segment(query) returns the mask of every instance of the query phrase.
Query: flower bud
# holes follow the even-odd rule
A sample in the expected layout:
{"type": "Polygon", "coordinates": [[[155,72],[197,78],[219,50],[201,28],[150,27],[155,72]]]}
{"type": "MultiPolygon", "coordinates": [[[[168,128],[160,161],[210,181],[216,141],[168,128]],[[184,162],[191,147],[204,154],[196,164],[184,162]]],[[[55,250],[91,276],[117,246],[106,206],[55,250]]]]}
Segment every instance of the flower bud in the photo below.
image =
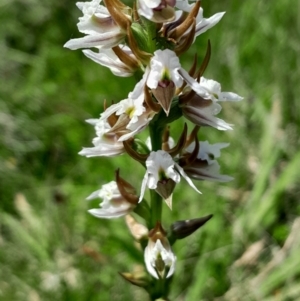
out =
{"type": "Polygon", "coordinates": [[[146,278],[144,276],[137,273],[119,272],[120,275],[127,281],[136,286],[141,287],[146,287],[148,284],[146,278]]]}
{"type": "Polygon", "coordinates": [[[204,217],[188,220],[177,221],[171,225],[171,229],[172,235],[175,239],[182,239],[192,234],[198,229],[204,225],[207,221],[211,219],[213,215],[211,214],[209,215],[204,217]]]}
{"type": "Polygon", "coordinates": [[[138,221],[131,216],[132,215],[128,215],[124,217],[126,218],[125,219],[127,226],[129,229],[133,237],[137,240],[139,240],[148,235],[148,229],[143,225],[137,222],[138,221]]]}

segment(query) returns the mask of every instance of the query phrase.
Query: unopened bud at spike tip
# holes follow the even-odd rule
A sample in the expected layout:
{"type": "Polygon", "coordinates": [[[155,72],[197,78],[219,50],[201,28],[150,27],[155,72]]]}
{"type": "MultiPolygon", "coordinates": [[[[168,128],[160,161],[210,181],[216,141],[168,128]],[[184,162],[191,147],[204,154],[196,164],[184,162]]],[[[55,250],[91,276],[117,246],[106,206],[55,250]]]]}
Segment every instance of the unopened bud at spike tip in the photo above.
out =
{"type": "Polygon", "coordinates": [[[204,217],[188,220],[177,221],[171,225],[171,231],[173,236],[177,239],[182,239],[192,234],[201,227],[209,220],[211,219],[213,215],[211,214],[209,215],[204,217]]]}

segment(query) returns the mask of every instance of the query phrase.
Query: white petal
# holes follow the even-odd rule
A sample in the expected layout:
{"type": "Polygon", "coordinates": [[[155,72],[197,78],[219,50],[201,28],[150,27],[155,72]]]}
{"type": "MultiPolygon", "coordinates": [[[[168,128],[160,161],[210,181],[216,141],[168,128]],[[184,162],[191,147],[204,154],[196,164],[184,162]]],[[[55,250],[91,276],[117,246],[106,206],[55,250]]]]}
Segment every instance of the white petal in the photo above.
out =
{"type": "Polygon", "coordinates": [[[148,182],[147,182],[149,190],[150,189],[156,189],[157,187],[158,180],[156,176],[157,175],[149,174],[148,175],[148,182]]]}
{"type": "Polygon", "coordinates": [[[82,48],[98,47],[107,48],[111,48],[121,43],[121,42],[124,38],[124,34],[119,31],[114,31],[112,32],[107,32],[102,34],[98,34],[88,35],[84,37],[70,40],[63,46],[65,47],[74,50],[82,48]]]}
{"type": "Polygon", "coordinates": [[[145,249],[144,254],[144,258],[147,270],[151,275],[157,279],[159,279],[159,278],[155,269],[152,264],[152,251],[148,245],[145,249]]]}
{"type": "Polygon", "coordinates": [[[159,50],[155,51],[150,63],[150,70],[149,75],[147,79],[147,86],[152,89],[156,89],[160,81],[164,79],[165,72],[169,73],[170,78],[174,83],[176,87],[180,87],[182,84],[182,79],[180,75],[179,77],[178,71],[181,67],[179,60],[174,51],[168,49],[163,50],[159,50]]]}
{"type": "Polygon", "coordinates": [[[116,104],[113,104],[110,106],[101,114],[100,119],[101,120],[105,120],[110,116],[115,113],[119,110],[121,106],[120,102],[116,104]]]}
{"type": "Polygon", "coordinates": [[[99,190],[95,191],[86,198],[86,200],[91,200],[99,197],[99,194],[101,190],[100,188],[99,190]]]}
{"type": "Polygon", "coordinates": [[[231,92],[222,92],[219,98],[219,101],[240,101],[244,98],[235,93],[231,92]]]}
{"type": "Polygon", "coordinates": [[[182,67],[178,72],[187,83],[196,93],[205,98],[206,96],[207,98],[207,90],[202,87],[196,80],[189,75],[187,71],[185,71],[182,67]]]}
{"type": "Polygon", "coordinates": [[[196,30],[195,37],[196,37],[205,32],[209,29],[211,28],[219,22],[225,13],[226,12],[220,12],[207,19],[203,18],[200,22],[196,24],[196,30]]]}
{"type": "Polygon", "coordinates": [[[176,256],[172,253],[173,258],[172,259],[172,263],[170,267],[169,271],[166,277],[167,278],[168,278],[174,274],[175,270],[176,256]]]}
{"type": "Polygon", "coordinates": [[[175,164],[176,168],[185,179],[189,184],[191,187],[195,189],[198,193],[202,194],[197,188],[194,184],[193,182],[184,171],[182,167],[180,167],[176,162],[175,164]]]}
{"type": "Polygon", "coordinates": [[[144,87],[146,83],[149,72],[150,71],[148,67],[147,67],[142,78],[135,86],[133,91],[129,93],[129,95],[128,96],[133,99],[135,99],[139,98],[141,94],[143,94],[144,87]]]}
{"type": "Polygon", "coordinates": [[[141,2],[144,3],[147,7],[151,8],[155,8],[159,6],[161,2],[161,0],[139,0],[140,4],[141,2]]]}
{"type": "Polygon", "coordinates": [[[127,66],[122,62],[120,61],[116,55],[114,57],[113,55],[113,51],[111,51],[112,53],[96,53],[90,50],[83,50],[83,52],[87,57],[91,59],[95,62],[101,65],[109,68],[114,75],[122,77],[127,77],[132,75],[133,71],[127,66]]]}
{"type": "Polygon", "coordinates": [[[190,12],[193,7],[196,4],[188,4],[190,3],[186,0],[177,0],[176,3],[176,5],[175,5],[177,8],[186,12],[190,12]]]}
{"type": "Polygon", "coordinates": [[[175,164],[176,168],[183,177],[188,183],[191,187],[199,193],[202,194],[196,187],[192,181],[184,171],[182,167],[180,167],[176,162],[175,164]]]}
{"type": "Polygon", "coordinates": [[[143,179],[141,187],[141,191],[139,201],[140,202],[142,201],[144,196],[146,187],[148,180],[148,174],[147,171],[143,179]]]}
{"type": "MultiPolygon", "coordinates": [[[[202,160],[205,160],[209,163],[207,164],[211,164],[216,161],[216,158],[219,158],[221,155],[221,149],[228,147],[231,144],[227,143],[223,143],[209,144],[208,141],[200,141],[200,149],[198,154],[197,157],[198,158],[202,160]],[[210,158],[213,157],[213,159],[210,158]]],[[[193,149],[195,143],[193,143],[193,149]]],[[[189,151],[188,148],[187,151],[189,151]]]]}
{"type": "Polygon", "coordinates": [[[232,130],[232,125],[225,122],[225,121],[214,116],[212,114],[208,108],[196,109],[198,108],[191,107],[189,106],[186,111],[183,111],[185,117],[191,121],[195,124],[200,126],[204,125],[208,125],[220,130],[226,131],[227,130],[232,130]]]}
{"type": "Polygon", "coordinates": [[[101,146],[90,148],[83,148],[78,154],[83,156],[90,157],[102,156],[111,157],[116,156],[121,154],[125,152],[123,145],[121,146],[115,146],[117,147],[112,146],[111,148],[106,148],[101,146]]]}
{"type": "Polygon", "coordinates": [[[114,210],[113,208],[105,209],[99,208],[101,209],[92,209],[88,210],[88,212],[96,217],[101,218],[107,219],[118,218],[124,216],[130,212],[132,208],[128,207],[124,207],[122,208],[118,208],[114,210]]]}
{"type": "Polygon", "coordinates": [[[95,118],[93,119],[89,119],[85,120],[86,122],[90,124],[95,126],[99,121],[100,120],[95,118]]]}

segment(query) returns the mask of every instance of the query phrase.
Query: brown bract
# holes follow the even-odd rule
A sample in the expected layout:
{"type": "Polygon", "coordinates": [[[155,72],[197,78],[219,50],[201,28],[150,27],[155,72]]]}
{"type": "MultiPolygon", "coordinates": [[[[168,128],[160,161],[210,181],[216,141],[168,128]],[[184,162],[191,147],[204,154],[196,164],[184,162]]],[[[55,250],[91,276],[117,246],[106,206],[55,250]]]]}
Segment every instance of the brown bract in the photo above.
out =
{"type": "Polygon", "coordinates": [[[137,59],[131,56],[124,51],[118,46],[116,46],[112,48],[112,49],[117,56],[120,60],[122,62],[132,70],[136,70],[138,69],[140,64],[139,63],[137,59]]]}
{"type": "Polygon", "coordinates": [[[116,181],[118,188],[119,191],[121,195],[125,200],[131,204],[135,205],[138,203],[138,199],[139,199],[133,186],[122,178],[120,177],[119,173],[119,169],[118,169],[115,174],[116,181]]]}
{"type": "Polygon", "coordinates": [[[128,27],[130,27],[131,23],[129,16],[131,16],[131,8],[130,8],[118,0],[103,0],[107,9],[115,22],[122,30],[126,32],[128,27]]]}
{"type": "Polygon", "coordinates": [[[183,12],[178,20],[164,24],[161,30],[161,36],[167,38],[170,42],[174,43],[174,51],[178,56],[188,50],[192,43],[194,42],[196,29],[196,18],[198,14],[201,5],[200,1],[196,1],[196,2],[193,8],[189,13],[183,12]]]}

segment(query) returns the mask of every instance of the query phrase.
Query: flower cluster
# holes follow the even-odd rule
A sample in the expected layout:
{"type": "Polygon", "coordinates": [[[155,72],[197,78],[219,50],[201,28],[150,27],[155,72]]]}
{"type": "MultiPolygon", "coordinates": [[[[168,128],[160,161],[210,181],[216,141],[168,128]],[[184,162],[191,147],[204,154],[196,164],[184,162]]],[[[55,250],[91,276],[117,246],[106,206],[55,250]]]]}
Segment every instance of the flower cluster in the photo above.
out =
{"type": "MultiPolygon", "coordinates": [[[[114,104],[104,106],[104,111],[98,119],[86,120],[95,127],[96,136],[93,140],[93,147],[83,148],[80,154],[87,157],[101,156],[112,157],[125,153],[144,166],[146,170],[138,195],[133,186],[120,177],[118,170],[115,181],[103,185],[101,189],[91,194],[87,199],[102,198],[103,202],[98,209],[88,210],[93,215],[100,218],[116,218],[134,213],[143,217],[149,233],[139,237],[144,253],[146,270],[156,279],[170,277],[174,273],[176,257],[173,253],[171,246],[176,240],[184,237],[182,228],[188,236],[205,222],[180,223],[176,222],[169,233],[164,230],[162,224],[166,222],[161,220],[162,200],[172,209],[172,194],[177,185],[183,177],[193,189],[200,193],[191,179],[225,182],[232,180],[230,176],[220,174],[220,166],[216,159],[220,157],[220,150],[230,145],[226,143],[211,144],[206,141],[199,141],[197,135],[199,128],[205,126],[211,127],[224,131],[232,129],[231,125],[216,116],[221,110],[221,102],[226,101],[238,101],[243,98],[233,92],[222,92],[220,83],[202,76],[210,59],[211,47],[209,41],[203,62],[198,68],[196,56],[189,70],[182,68],[179,57],[188,50],[198,36],[217,24],[223,16],[224,12],[215,14],[209,18],[204,18],[200,1],[190,3],[186,0],[137,0],[133,7],[129,7],[119,0],[93,0],[89,2],[78,2],[77,6],[82,12],[83,16],[79,18],[78,30],[86,36],[68,41],[64,46],[73,50],[81,48],[86,56],[95,62],[110,69],[113,74],[120,77],[136,76],[140,78],[126,98],[114,104]],[[189,133],[186,124],[176,144],[170,136],[168,125],[183,116],[194,124],[193,130],[189,133]],[[146,128],[150,129],[150,142],[146,143],[137,139],[137,135],[146,128]],[[153,191],[150,202],[144,199],[145,192],[147,188],[153,191]]],[[[126,279],[134,284],[141,283],[132,276],[126,275],[126,279]]]]}

